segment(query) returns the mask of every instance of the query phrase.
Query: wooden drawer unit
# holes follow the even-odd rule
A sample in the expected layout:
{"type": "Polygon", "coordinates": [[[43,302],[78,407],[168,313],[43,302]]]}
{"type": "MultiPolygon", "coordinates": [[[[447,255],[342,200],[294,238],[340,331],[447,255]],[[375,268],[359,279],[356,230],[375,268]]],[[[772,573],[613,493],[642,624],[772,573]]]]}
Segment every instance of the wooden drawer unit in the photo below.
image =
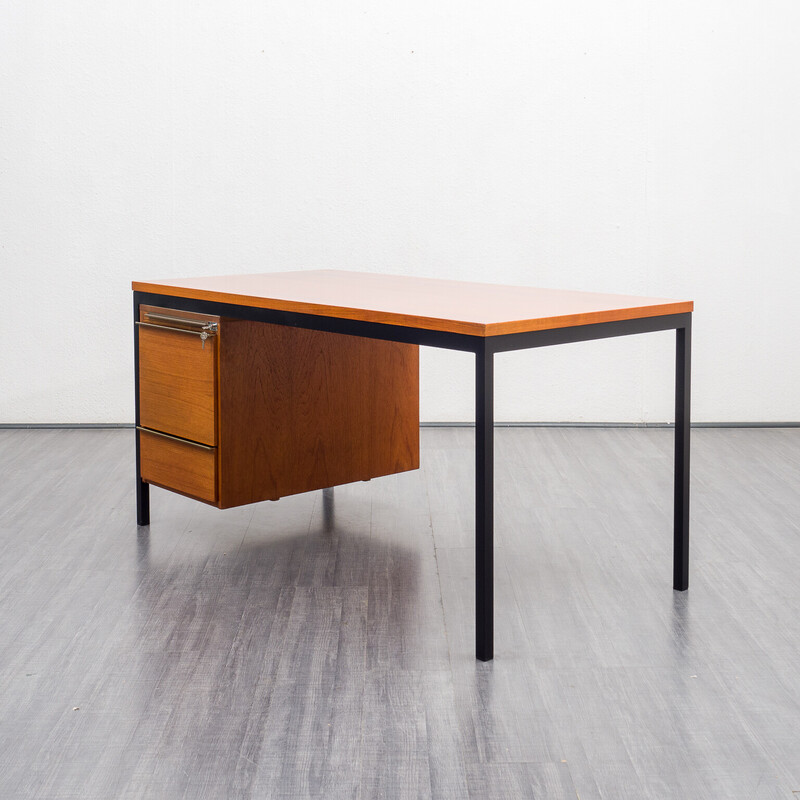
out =
{"type": "Polygon", "coordinates": [[[243,320],[215,317],[141,305],[138,325],[141,479],[226,508],[418,468],[419,464],[418,346],[243,320]]]}

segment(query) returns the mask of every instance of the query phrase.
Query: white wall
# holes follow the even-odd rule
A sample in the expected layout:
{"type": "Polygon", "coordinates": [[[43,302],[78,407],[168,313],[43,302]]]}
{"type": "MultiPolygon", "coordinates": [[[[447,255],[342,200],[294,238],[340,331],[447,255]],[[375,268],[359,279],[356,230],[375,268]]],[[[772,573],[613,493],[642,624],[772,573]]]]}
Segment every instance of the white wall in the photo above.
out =
{"type": "MultiPolygon", "coordinates": [[[[182,0],[128,3],[4,0],[0,16],[0,422],[123,422],[133,420],[130,279],[328,267],[695,299],[694,416],[697,420],[800,420],[800,269],[800,51],[796,46],[800,9],[795,0],[766,0],[760,3],[567,0],[557,3],[404,0],[400,2],[209,2],[182,0]]],[[[496,416],[509,420],[667,421],[671,416],[673,334],[651,335],[500,356],[496,416]]],[[[472,414],[471,357],[445,351],[423,351],[422,409],[425,420],[468,420],[472,414]]]]}

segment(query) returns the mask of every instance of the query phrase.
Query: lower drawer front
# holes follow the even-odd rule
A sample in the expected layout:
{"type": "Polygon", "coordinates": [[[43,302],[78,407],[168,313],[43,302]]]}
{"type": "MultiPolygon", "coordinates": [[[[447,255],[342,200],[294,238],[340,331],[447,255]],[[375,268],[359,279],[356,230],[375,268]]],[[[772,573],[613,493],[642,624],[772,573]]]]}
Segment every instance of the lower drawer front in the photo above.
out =
{"type": "Polygon", "coordinates": [[[211,448],[140,429],[140,467],[142,480],[212,503],[217,501],[217,448],[211,448]]]}

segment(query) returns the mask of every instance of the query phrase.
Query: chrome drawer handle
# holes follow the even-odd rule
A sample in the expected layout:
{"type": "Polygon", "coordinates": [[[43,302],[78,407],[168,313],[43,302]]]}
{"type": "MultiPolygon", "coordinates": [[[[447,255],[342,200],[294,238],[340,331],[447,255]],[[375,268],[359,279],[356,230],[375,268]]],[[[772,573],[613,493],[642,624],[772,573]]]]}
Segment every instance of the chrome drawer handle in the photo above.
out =
{"type": "Polygon", "coordinates": [[[203,323],[206,327],[202,330],[189,330],[189,329],[158,324],[139,321],[134,322],[139,326],[164,330],[175,331],[200,336],[203,340],[218,333],[218,323],[203,323]]]}
{"type": "Polygon", "coordinates": [[[212,451],[217,448],[203,444],[157,431],[140,426],[136,426],[136,430],[169,439],[177,441],[181,443],[201,448],[207,450],[212,451]]]}
{"type": "Polygon", "coordinates": [[[161,320],[161,321],[188,325],[207,329],[211,326],[215,326],[216,322],[205,320],[201,320],[190,318],[179,317],[171,315],[154,312],[145,311],[144,313],[147,318],[151,320],[161,320]]]}

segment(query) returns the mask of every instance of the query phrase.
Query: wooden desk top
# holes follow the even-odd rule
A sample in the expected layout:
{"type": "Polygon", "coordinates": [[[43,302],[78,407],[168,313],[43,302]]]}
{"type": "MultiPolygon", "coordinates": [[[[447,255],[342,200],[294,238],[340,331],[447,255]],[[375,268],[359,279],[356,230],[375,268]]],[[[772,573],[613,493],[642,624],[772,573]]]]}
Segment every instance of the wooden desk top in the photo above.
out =
{"type": "Polygon", "coordinates": [[[655,298],[488,284],[436,279],[330,270],[191,278],[159,281],[133,281],[132,290],[255,307],[483,336],[487,336],[691,312],[694,302],[655,298]]]}

